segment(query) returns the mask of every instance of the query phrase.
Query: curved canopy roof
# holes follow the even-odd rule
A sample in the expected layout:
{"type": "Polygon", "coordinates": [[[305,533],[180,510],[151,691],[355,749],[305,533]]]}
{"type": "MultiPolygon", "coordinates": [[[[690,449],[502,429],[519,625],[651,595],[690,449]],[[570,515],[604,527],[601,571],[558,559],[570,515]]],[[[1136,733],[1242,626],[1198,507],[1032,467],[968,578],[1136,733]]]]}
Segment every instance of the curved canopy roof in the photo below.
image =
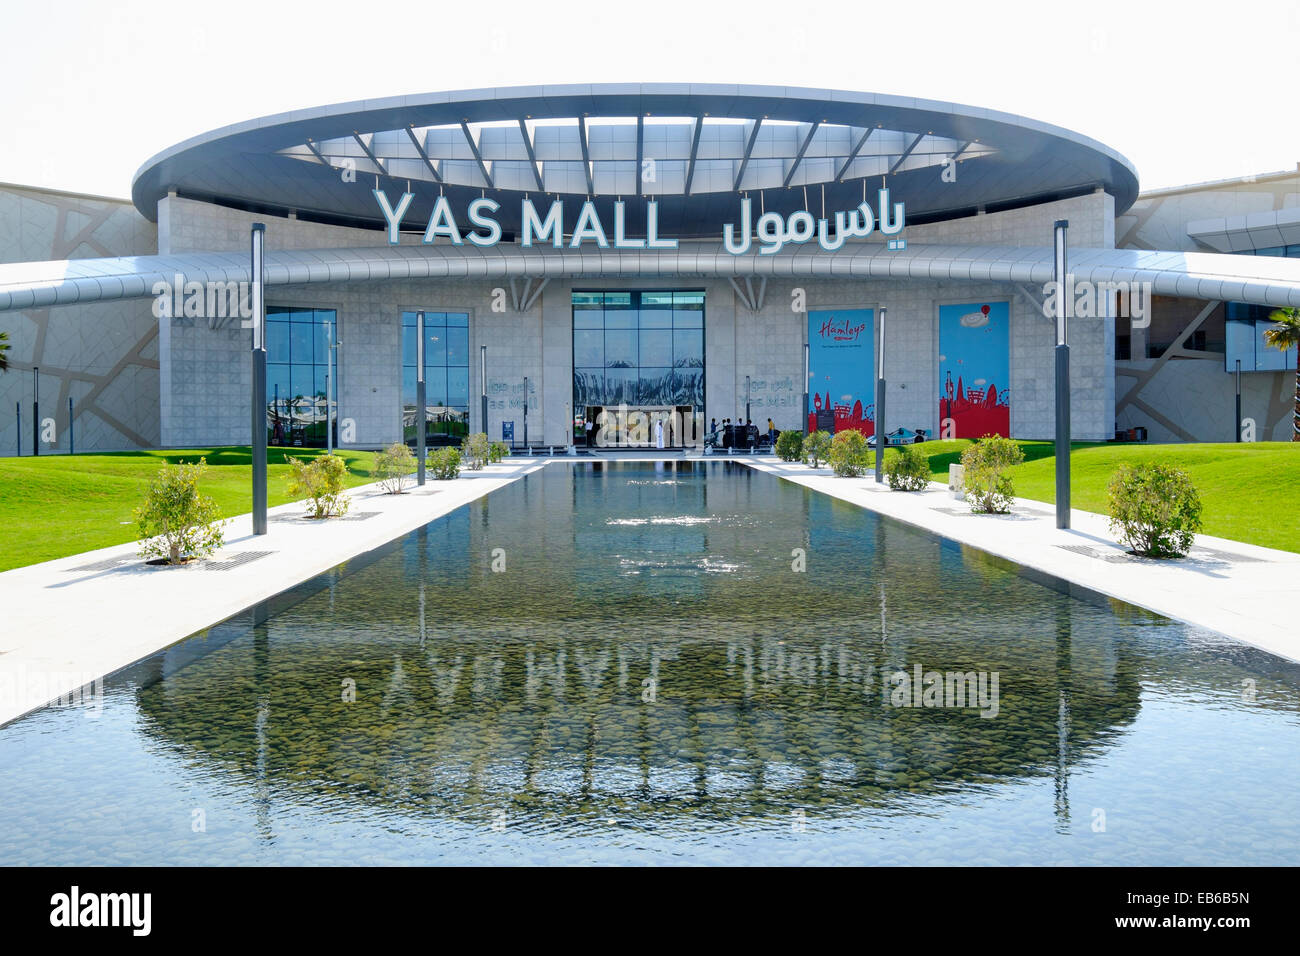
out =
{"type": "MultiPolygon", "coordinates": [[[[1043,284],[1053,279],[1052,247],[1021,247],[911,244],[903,251],[890,251],[882,244],[854,243],[832,253],[817,247],[789,247],[774,255],[730,255],[719,242],[682,242],[677,250],[651,251],[524,249],[512,244],[483,249],[474,246],[406,245],[351,249],[283,250],[266,252],[267,286],[441,278],[491,279],[585,277],[692,276],[742,280],[771,278],[944,279],[1043,284]]],[[[252,273],[249,254],[229,252],[0,264],[0,312],[99,301],[149,297],[155,282],[173,283],[178,274],[187,282],[248,282],[252,273]]],[[[1300,261],[1270,257],[1183,252],[1077,248],[1070,252],[1069,273],[1077,279],[1095,282],[1150,282],[1154,294],[1300,307],[1300,261]]]]}
{"type": "MultiPolygon", "coordinates": [[[[1005,113],[941,102],[875,94],[788,87],[672,84],[610,84],[470,90],[339,104],[252,120],[195,137],[156,155],[142,166],[133,182],[133,202],[146,217],[156,220],[158,200],[169,193],[244,209],[378,228],[384,223],[371,189],[382,188],[394,202],[407,189],[416,194],[403,226],[423,230],[437,195],[446,194],[459,220],[471,200],[485,195],[502,203],[502,228],[517,230],[518,198],[524,193],[611,204],[620,198],[657,200],[660,235],[715,238],[724,223],[737,221],[740,197],[747,194],[767,211],[830,211],[854,207],[883,184],[891,189],[891,200],[906,202],[909,222],[931,221],[1072,196],[1103,188],[1115,197],[1117,214],[1137,198],[1137,174],[1126,158],[1097,142],[1064,129],[1005,113]]],[[[628,234],[644,234],[644,203],[628,202],[628,234]]]]}

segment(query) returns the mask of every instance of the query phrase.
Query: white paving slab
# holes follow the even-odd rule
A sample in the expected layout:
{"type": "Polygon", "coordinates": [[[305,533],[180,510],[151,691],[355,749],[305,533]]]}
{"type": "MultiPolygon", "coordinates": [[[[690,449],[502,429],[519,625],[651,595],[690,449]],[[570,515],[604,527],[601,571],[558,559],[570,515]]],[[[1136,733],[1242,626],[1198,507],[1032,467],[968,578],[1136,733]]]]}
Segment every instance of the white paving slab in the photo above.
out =
{"type": "Polygon", "coordinates": [[[1200,534],[1188,558],[1172,560],[1141,559],[1128,555],[1109,530],[1107,516],[1072,509],[1070,530],[1056,529],[1054,505],[1017,498],[1010,515],[973,515],[964,501],[951,497],[946,487],[934,482],[925,492],[895,492],[869,475],[863,478],[837,478],[826,465],[816,471],[803,464],[784,463],[773,457],[735,459],[755,468],[1067,581],[1175,619],[1197,625],[1294,661],[1300,661],[1300,630],[1295,621],[1295,607],[1300,594],[1300,555],[1200,534]]]}
{"type": "Polygon", "coordinates": [[[373,548],[377,547],[543,466],[534,458],[513,458],[450,481],[432,480],[399,496],[384,494],[376,484],[350,489],[350,515],[325,521],[303,520],[304,505],[300,502],[269,508],[268,534],[254,537],[249,513],[227,522],[225,547],[212,558],[177,567],[150,567],[141,562],[134,544],[119,545],[0,573],[0,725],[69,693],[373,548]]]}

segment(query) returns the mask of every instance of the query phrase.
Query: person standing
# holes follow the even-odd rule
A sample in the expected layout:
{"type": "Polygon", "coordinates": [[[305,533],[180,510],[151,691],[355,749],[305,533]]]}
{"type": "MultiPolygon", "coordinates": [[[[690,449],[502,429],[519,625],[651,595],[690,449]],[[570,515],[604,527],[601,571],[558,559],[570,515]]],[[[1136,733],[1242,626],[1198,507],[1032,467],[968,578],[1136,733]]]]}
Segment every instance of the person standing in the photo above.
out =
{"type": "Polygon", "coordinates": [[[774,446],[776,438],[776,432],[773,420],[769,417],[767,424],[769,443],[774,446]]]}
{"type": "Polygon", "coordinates": [[[655,426],[655,437],[657,449],[662,450],[664,447],[664,437],[663,422],[662,418],[657,418],[655,426]]]}

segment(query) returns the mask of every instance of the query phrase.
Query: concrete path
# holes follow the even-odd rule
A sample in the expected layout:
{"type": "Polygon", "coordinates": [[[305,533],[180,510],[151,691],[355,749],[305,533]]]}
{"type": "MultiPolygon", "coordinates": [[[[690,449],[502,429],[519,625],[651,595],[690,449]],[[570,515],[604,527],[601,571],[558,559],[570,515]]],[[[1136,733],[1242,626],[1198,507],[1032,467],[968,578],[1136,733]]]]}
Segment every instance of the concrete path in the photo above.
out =
{"type": "Polygon", "coordinates": [[[932,482],[928,490],[914,493],[890,491],[887,484],[876,484],[873,475],[856,479],[835,477],[826,465],[815,471],[806,465],[785,463],[773,457],[735,459],[755,468],[1073,583],[1181,621],[1203,627],[1294,661],[1300,661],[1300,626],[1295,615],[1300,592],[1300,555],[1200,534],[1188,558],[1172,560],[1143,559],[1129,555],[1110,532],[1106,516],[1078,510],[1071,511],[1071,530],[1056,529],[1054,505],[1017,498],[1010,515],[973,515],[965,501],[951,497],[946,487],[932,482]]]}
{"type": "Polygon", "coordinates": [[[140,561],[135,544],[120,545],[0,573],[0,725],[62,696],[78,701],[88,684],[373,548],[377,547],[543,466],[536,458],[513,458],[477,472],[465,471],[454,482],[429,479],[422,489],[410,484],[406,495],[387,495],[375,484],[349,489],[352,504],[348,515],[326,521],[305,520],[301,501],[269,509],[268,534],[252,536],[251,514],[240,515],[227,523],[225,545],[213,558],[178,567],[151,567],[140,561]]]}

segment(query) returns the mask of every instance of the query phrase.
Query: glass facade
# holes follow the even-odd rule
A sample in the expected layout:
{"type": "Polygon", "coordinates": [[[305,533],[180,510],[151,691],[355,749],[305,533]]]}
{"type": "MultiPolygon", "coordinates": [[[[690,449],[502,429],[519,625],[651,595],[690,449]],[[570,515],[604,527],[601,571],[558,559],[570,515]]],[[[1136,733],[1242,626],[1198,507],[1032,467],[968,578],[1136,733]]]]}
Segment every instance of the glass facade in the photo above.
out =
{"type": "Polygon", "coordinates": [[[609,291],[573,292],[572,297],[573,335],[573,405],[577,415],[586,407],[634,406],[685,407],[702,412],[704,404],[704,293],[700,291],[654,291],[609,291]]]}
{"type": "MultiPolygon", "coordinates": [[[[1297,347],[1292,347],[1284,352],[1265,344],[1263,332],[1275,324],[1269,317],[1274,308],[1237,302],[1227,302],[1226,307],[1225,350],[1225,371],[1234,372],[1239,359],[1242,372],[1263,371],[1295,370],[1297,366],[1297,347]]],[[[1237,253],[1247,255],[1270,256],[1300,259],[1300,244],[1264,248],[1237,253]]]]}
{"type": "Polygon", "coordinates": [[[329,366],[329,343],[335,340],[336,314],[335,310],[268,306],[266,319],[268,444],[281,446],[322,447],[326,445],[326,377],[329,366]]]}
{"type": "MultiPolygon", "coordinates": [[[[469,412],[469,314],[425,311],[425,323],[426,441],[430,444],[458,444],[468,432],[469,412]]],[[[402,312],[402,377],[403,433],[408,444],[416,441],[417,329],[417,312],[402,312]]]]}

